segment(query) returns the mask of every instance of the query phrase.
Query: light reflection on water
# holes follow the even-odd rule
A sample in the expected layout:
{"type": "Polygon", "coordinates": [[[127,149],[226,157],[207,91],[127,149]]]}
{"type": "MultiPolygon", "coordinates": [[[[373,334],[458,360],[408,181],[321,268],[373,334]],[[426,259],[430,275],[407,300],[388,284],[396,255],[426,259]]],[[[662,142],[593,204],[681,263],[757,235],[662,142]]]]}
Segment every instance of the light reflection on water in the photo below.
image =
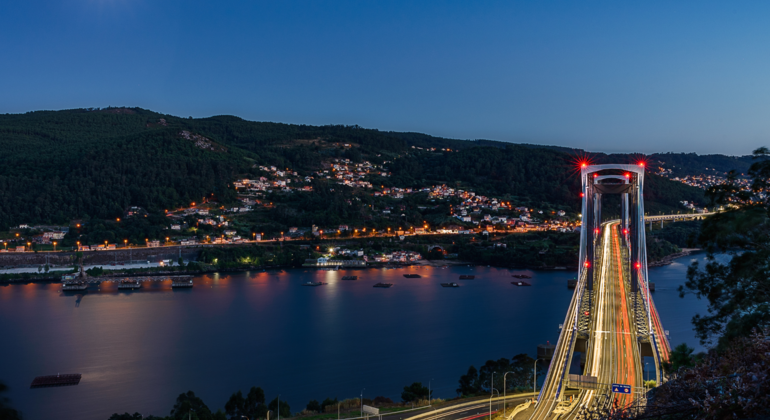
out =
{"type": "MultiPolygon", "coordinates": [[[[575,273],[562,271],[548,272],[514,271],[532,275],[532,287],[513,287],[510,270],[484,267],[420,268],[380,269],[340,271],[288,270],[277,272],[222,273],[196,277],[194,289],[171,290],[170,281],[145,283],[142,291],[117,291],[117,283],[103,283],[101,287],[81,294],[61,293],[57,284],[31,284],[0,287],[0,335],[8,345],[0,345],[0,379],[10,385],[12,402],[30,418],[106,419],[113,411],[165,415],[179,393],[192,389],[213,409],[222,407],[231,393],[254,385],[263,387],[270,399],[280,392],[297,412],[311,399],[354,397],[365,387],[367,397],[382,395],[398,400],[403,387],[411,382],[431,380],[437,397],[453,396],[459,376],[473,363],[477,368],[487,360],[535,352],[537,344],[556,341],[572,293],[565,284],[575,273]],[[58,373],[83,373],[82,383],[75,387],[29,390],[32,377],[58,373]],[[438,283],[454,281],[462,285],[456,289],[441,288],[438,283]],[[307,280],[329,283],[318,287],[301,287],[307,280]],[[372,288],[376,282],[395,283],[391,289],[372,288]],[[420,273],[421,279],[404,279],[403,273],[420,273]],[[457,280],[460,274],[475,274],[475,280],[457,280]],[[357,281],[340,280],[343,275],[358,275],[357,281]]],[[[689,327],[690,318],[705,305],[692,298],[678,299],[675,287],[683,282],[686,267],[680,263],[649,271],[658,289],[654,295],[665,328],[671,329],[673,345],[681,341],[697,344],[689,327]]]]}

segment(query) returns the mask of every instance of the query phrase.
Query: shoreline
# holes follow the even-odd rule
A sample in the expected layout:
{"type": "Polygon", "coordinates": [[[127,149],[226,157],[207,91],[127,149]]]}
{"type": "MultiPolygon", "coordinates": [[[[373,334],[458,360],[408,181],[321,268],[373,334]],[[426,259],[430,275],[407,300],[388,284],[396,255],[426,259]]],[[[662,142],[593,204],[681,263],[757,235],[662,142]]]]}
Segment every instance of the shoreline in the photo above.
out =
{"type": "MultiPolygon", "coordinates": [[[[168,270],[153,270],[131,269],[138,271],[126,272],[119,270],[105,270],[104,275],[89,278],[92,282],[111,281],[116,279],[146,276],[172,276],[187,275],[196,276],[221,273],[260,272],[271,272],[276,270],[297,269],[314,269],[323,271],[323,268],[309,267],[271,266],[252,267],[248,267],[224,269],[212,269],[180,270],[176,269],[168,270]]],[[[411,263],[394,266],[389,266],[385,264],[375,264],[365,267],[356,267],[340,268],[339,271],[347,271],[390,268],[388,269],[403,269],[427,267],[437,268],[454,267],[484,267],[484,264],[475,264],[469,261],[451,260],[419,260],[411,263]]],[[[48,273],[11,273],[19,275],[13,278],[0,280],[0,285],[39,283],[60,283],[62,274],[74,272],[67,269],[56,274],[48,273]]],[[[576,271],[576,267],[514,267],[485,265],[494,268],[512,270],[548,271],[576,271]]]]}
{"type": "Polygon", "coordinates": [[[703,251],[699,248],[682,248],[682,251],[677,253],[671,254],[662,258],[662,259],[654,262],[648,263],[648,268],[654,268],[672,264],[675,259],[687,256],[694,252],[703,251]]]}

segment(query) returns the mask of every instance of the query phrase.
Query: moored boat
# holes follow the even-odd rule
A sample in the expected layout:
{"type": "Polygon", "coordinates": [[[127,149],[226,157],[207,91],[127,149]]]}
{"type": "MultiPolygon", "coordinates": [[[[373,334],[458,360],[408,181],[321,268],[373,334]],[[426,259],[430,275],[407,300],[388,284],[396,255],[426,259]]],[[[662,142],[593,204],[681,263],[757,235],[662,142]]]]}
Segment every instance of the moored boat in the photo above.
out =
{"type": "Polygon", "coordinates": [[[357,280],[358,278],[358,276],[344,276],[340,279],[345,280],[357,280]]]}
{"type": "Polygon", "coordinates": [[[302,286],[320,286],[325,284],[327,283],[321,282],[315,282],[309,281],[307,282],[302,284],[302,286]]]}
{"type": "Polygon", "coordinates": [[[379,288],[389,288],[394,285],[391,283],[377,283],[372,287],[379,288]]]}
{"type": "Polygon", "coordinates": [[[141,288],[141,282],[137,280],[133,279],[124,279],[120,281],[118,285],[118,289],[128,289],[130,290],[137,289],[141,288]]]}
{"type": "Polygon", "coordinates": [[[475,275],[460,275],[459,278],[460,279],[462,280],[475,279],[475,275]]]}
{"type": "Polygon", "coordinates": [[[459,287],[459,284],[452,282],[450,283],[440,283],[442,287],[446,287],[455,288],[459,287]]]}
{"type": "Polygon", "coordinates": [[[421,278],[421,275],[417,274],[403,274],[404,277],[409,278],[421,278]]]}
{"type": "Polygon", "coordinates": [[[520,281],[515,281],[513,282],[510,283],[517,286],[531,286],[531,284],[526,282],[520,281]]]}

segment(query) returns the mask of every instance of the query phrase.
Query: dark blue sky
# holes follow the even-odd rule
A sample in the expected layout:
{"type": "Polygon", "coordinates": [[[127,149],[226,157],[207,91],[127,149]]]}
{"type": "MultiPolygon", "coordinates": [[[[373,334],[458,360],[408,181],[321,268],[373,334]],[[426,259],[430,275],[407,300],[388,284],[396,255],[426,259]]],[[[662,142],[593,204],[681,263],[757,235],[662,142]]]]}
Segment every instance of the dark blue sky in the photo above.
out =
{"type": "Polygon", "coordinates": [[[751,2],[485,1],[402,2],[398,1],[275,1],[28,0],[3,2],[0,6],[0,112],[111,106],[137,106],[175,115],[199,117],[230,113],[251,120],[314,124],[354,124],[383,130],[414,131],[454,138],[478,138],[579,147],[593,151],[686,151],[745,154],[770,140],[770,2],[751,2]]]}

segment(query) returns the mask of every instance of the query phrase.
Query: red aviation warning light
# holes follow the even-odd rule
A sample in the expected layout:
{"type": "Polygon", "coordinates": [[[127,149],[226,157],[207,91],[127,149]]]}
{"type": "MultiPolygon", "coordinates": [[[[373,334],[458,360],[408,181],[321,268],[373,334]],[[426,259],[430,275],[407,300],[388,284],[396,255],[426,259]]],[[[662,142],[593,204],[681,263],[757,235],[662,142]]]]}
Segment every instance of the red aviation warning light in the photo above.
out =
{"type": "Polygon", "coordinates": [[[596,228],[595,231],[596,234],[599,234],[600,233],[600,229],[598,228],[596,228]]]}
{"type": "Polygon", "coordinates": [[[590,262],[586,261],[584,264],[585,267],[590,267],[590,262]]]}
{"type": "Polygon", "coordinates": [[[626,178],[630,178],[630,174],[628,173],[626,173],[624,174],[626,178]]]}
{"type": "Polygon", "coordinates": [[[628,234],[628,229],[623,229],[623,234],[628,234]]]}
{"type": "Polygon", "coordinates": [[[584,193],[580,193],[580,197],[584,197],[584,193]]]}
{"type": "Polygon", "coordinates": [[[635,262],[635,267],[638,269],[640,269],[641,265],[638,261],[636,264],[635,262]]]}
{"type": "Polygon", "coordinates": [[[645,163],[644,161],[640,161],[636,164],[638,164],[638,166],[645,167],[645,163]]]}

